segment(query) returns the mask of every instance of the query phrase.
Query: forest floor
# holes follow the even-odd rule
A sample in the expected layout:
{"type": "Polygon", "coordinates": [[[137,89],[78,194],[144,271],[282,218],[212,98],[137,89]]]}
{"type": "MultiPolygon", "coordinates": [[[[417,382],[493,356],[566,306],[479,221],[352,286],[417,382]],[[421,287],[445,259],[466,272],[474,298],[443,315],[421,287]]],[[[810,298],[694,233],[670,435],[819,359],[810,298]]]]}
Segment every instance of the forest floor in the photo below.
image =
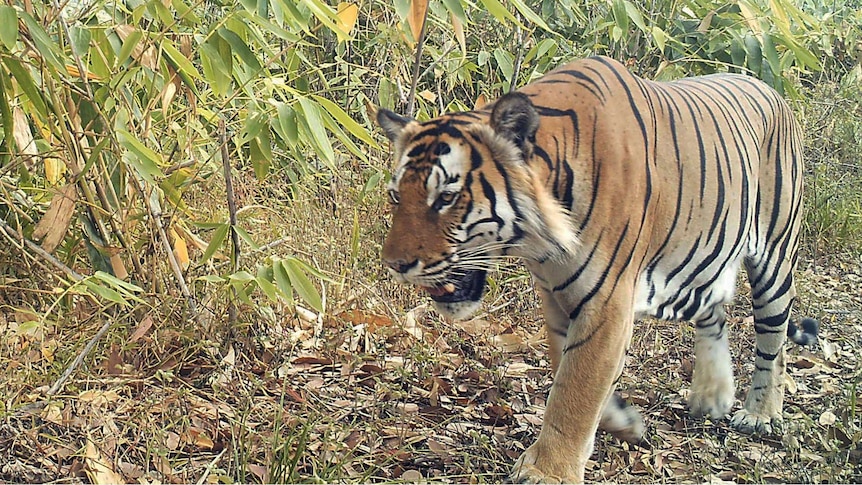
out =
{"type": "MultiPolygon", "coordinates": [[[[62,323],[46,322],[15,303],[11,292],[0,293],[0,378],[0,482],[175,483],[437,481],[478,483],[504,481],[514,460],[536,439],[541,426],[550,379],[540,308],[526,272],[513,262],[494,274],[482,314],[467,322],[445,322],[430,309],[428,298],[388,280],[377,259],[383,227],[372,224],[352,257],[332,248],[350,247],[352,213],[323,227],[318,214],[299,206],[280,215],[260,214],[288,235],[283,245],[270,250],[298,254],[323,268],[335,282],[326,287],[327,310],[322,316],[301,308],[241,307],[238,323],[228,324],[225,310],[213,300],[201,299],[207,318],[186,318],[182,301],[115,314],[116,322],[57,394],[46,400],[46,391],[105,323],[85,300],[74,301],[62,323]]],[[[820,343],[812,349],[789,344],[784,434],[752,437],[733,432],[726,420],[700,420],[689,417],[684,406],[693,366],[693,326],[648,320],[637,324],[620,390],[643,413],[647,428],[644,445],[630,446],[600,432],[587,471],[587,481],[632,482],[776,482],[843,483],[862,481],[862,426],[857,408],[862,343],[862,264],[858,256],[800,258],[797,313],[820,320],[820,343]]],[[[728,314],[739,409],[753,368],[753,329],[744,277],[728,314]]],[[[379,219],[381,207],[358,207],[360,220],[379,219]]],[[[247,193],[246,206],[270,195],[247,193]]],[[[345,213],[315,202],[316,210],[336,214],[345,213]]]]}

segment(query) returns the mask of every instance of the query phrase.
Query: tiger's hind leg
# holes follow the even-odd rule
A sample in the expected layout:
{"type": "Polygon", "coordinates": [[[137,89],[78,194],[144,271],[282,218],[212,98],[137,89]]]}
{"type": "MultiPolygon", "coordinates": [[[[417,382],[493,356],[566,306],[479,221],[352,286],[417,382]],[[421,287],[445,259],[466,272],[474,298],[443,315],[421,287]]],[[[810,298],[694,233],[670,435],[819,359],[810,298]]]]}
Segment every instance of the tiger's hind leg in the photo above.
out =
{"type": "Polygon", "coordinates": [[[793,276],[794,258],[786,257],[782,254],[775,254],[770,257],[757,260],[752,258],[746,260],[746,268],[751,286],[756,340],[755,369],[743,409],[735,413],[731,421],[732,426],[742,432],[750,433],[754,432],[767,433],[780,430],[782,426],[782,410],[784,393],[785,367],[785,358],[784,347],[792,304],[796,293],[793,276]]]}
{"type": "Polygon", "coordinates": [[[689,409],[694,416],[709,416],[717,419],[722,418],[728,414],[733,404],[735,391],[731,360],[725,323],[725,312],[722,303],[714,306],[709,314],[695,321],[696,336],[695,341],[695,364],[690,395],[688,401],[689,409]]]}

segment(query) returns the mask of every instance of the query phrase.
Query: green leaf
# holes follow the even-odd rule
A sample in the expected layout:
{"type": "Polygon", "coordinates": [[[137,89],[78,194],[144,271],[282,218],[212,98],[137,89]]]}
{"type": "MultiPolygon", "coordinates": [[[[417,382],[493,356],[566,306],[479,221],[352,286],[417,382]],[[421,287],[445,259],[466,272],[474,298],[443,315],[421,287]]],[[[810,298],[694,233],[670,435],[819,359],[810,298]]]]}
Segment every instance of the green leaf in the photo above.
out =
{"type": "Polygon", "coordinates": [[[213,233],[211,240],[201,258],[201,263],[208,261],[223,244],[230,228],[230,224],[224,223],[219,225],[213,233]]]}
{"type": "Polygon", "coordinates": [[[299,97],[298,100],[304,120],[310,132],[313,144],[316,148],[316,152],[331,169],[335,171],[335,154],[333,148],[325,130],[324,124],[322,120],[318,105],[308,98],[303,97],[299,97]]]}
{"type": "Polygon", "coordinates": [[[7,93],[11,93],[11,82],[5,70],[0,69],[0,122],[2,122],[4,136],[0,145],[0,168],[4,167],[11,158],[11,156],[14,151],[12,145],[14,138],[14,120],[9,101],[7,97],[7,93]]]}
{"type": "Polygon", "coordinates": [[[248,233],[246,230],[238,226],[235,226],[234,229],[242,240],[250,246],[252,250],[256,251],[260,249],[260,247],[248,233]]]}
{"type": "Polygon", "coordinates": [[[292,107],[285,103],[280,103],[277,108],[278,115],[277,118],[276,130],[288,144],[295,145],[298,141],[298,126],[296,113],[292,107]]]}
{"type": "Polygon", "coordinates": [[[230,67],[226,64],[216,48],[209,43],[204,43],[199,48],[204,74],[204,80],[208,82],[214,87],[214,91],[217,95],[224,96],[230,92],[230,86],[233,79],[231,75],[230,67]]]}
{"type": "Polygon", "coordinates": [[[178,73],[184,84],[188,87],[197,95],[197,88],[193,79],[200,79],[201,77],[199,73],[192,63],[168,40],[164,39],[161,45],[166,55],[166,59],[178,73]]]}
{"type": "Polygon", "coordinates": [[[301,0],[302,3],[306,5],[315,17],[331,31],[337,35],[339,41],[349,40],[351,38],[339,28],[337,23],[337,13],[328,5],[318,0],[301,0]]]}
{"type": "Polygon", "coordinates": [[[302,268],[293,257],[280,261],[288,275],[292,286],[300,297],[307,303],[320,313],[324,311],[322,300],[317,290],[305,273],[302,268]]]}
{"type": "Polygon", "coordinates": [[[668,36],[664,30],[657,26],[652,26],[652,33],[653,39],[655,42],[656,46],[660,51],[664,51],[666,43],[668,36]]]}
{"type": "Polygon", "coordinates": [[[542,28],[543,29],[549,32],[554,33],[541,17],[537,14],[521,0],[510,0],[515,7],[526,19],[542,28]]]}
{"type": "Polygon", "coordinates": [[[89,278],[87,278],[80,281],[89,290],[105,300],[125,306],[130,306],[130,303],[119,293],[111,288],[107,288],[101,285],[89,278]]]}
{"type": "Polygon", "coordinates": [[[117,132],[119,143],[132,154],[128,159],[139,174],[143,178],[151,184],[156,185],[155,178],[163,178],[164,175],[159,167],[165,164],[160,155],[153,150],[147,147],[131,134],[123,130],[118,129],[117,132]]]}
{"type": "Polygon", "coordinates": [[[643,32],[649,32],[639,8],[628,0],[624,0],[625,9],[628,16],[631,21],[643,32]]]}
{"type": "Polygon", "coordinates": [[[13,77],[32,103],[34,107],[43,119],[48,119],[48,110],[40,88],[35,83],[28,67],[24,66],[17,60],[9,56],[3,56],[3,60],[13,77]]]}
{"type": "Polygon", "coordinates": [[[763,52],[772,72],[775,76],[779,76],[781,72],[779,56],[777,52],[771,35],[767,33],[763,33],[763,52]]]}
{"type": "Polygon", "coordinates": [[[467,24],[468,20],[467,16],[464,10],[460,0],[443,0],[443,3],[449,12],[451,12],[463,25],[467,24]]]}
{"type": "Polygon", "coordinates": [[[226,28],[222,27],[218,31],[219,36],[229,43],[233,51],[240,59],[244,63],[253,71],[258,71],[261,69],[261,65],[257,58],[242,39],[234,32],[226,28]]]}
{"type": "Polygon", "coordinates": [[[378,145],[368,131],[353,119],[335,103],[328,99],[317,95],[311,96],[332,116],[352,134],[368,145],[373,148],[379,148],[378,145]]]}
{"type": "Polygon", "coordinates": [[[746,67],[756,74],[755,75],[760,76],[761,72],[763,56],[760,43],[756,37],[749,33],[744,37],[744,44],[747,56],[746,67]]]}
{"type": "Polygon", "coordinates": [[[514,66],[513,68],[514,59],[512,54],[498,47],[494,51],[494,57],[500,70],[503,74],[504,78],[511,83],[513,82],[514,66]]]}
{"type": "Polygon", "coordinates": [[[139,30],[136,29],[131,31],[123,42],[120,50],[117,56],[116,62],[119,64],[124,64],[142,38],[144,34],[139,30]]]}
{"type": "MultiPolygon", "coordinates": [[[[614,0],[613,3],[612,8],[615,25],[621,31],[621,35],[628,33],[629,27],[629,18],[624,1],[625,0],[614,0]]],[[[616,30],[615,32],[615,38],[616,36],[616,30]]],[[[614,40],[618,40],[618,38],[614,40]]]]}
{"type": "Polygon", "coordinates": [[[91,34],[89,29],[78,25],[72,25],[69,29],[72,45],[75,53],[80,57],[85,56],[89,50],[91,38],[91,34]]]}
{"type": "Polygon", "coordinates": [[[281,260],[279,260],[274,262],[272,266],[275,282],[285,299],[292,304],[293,302],[293,289],[287,272],[281,260]]]}
{"type": "Polygon", "coordinates": [[[502,23],[505,25],[509,20],[514,23],[518,23],[518,22],[514,15],[508,11],[504,5],[497,0],[481,0],[481,2],[490,13],[502,23]]]}
{"type": "Polygon", "coordinates": [[[228,278],[231,282],[238,283],[246,283],[254,281],[255,277],[247,271],[241,270],[229,275],[228,274],[228,278]]]}
{"type": "Polygon", "coordinates": [[[0,5],[0,41],[9,51],[13,50],[17,42],[18,34],[18,19],[16,11],[12,6],[0,5]]]}
{"type": "Polygon", "coordinates": [[[21,17],[30,33],[37,50],[40,55],[59,72],[65,72],[65,63],[61,60],[62,54],[58,48],[56,43],[36,20],[28,12],[21,12],[21,17]]]}
{"type": "Polygon", "coordinates": [[[103,271],[98,271],[94,273],[93,277],[104,282],[109,284],[113,287],[118,288],[130,293],[144,293],[144,290],[139,286],[122,280],[113,275],[103,271]]]}
{"type": "Polygon", "coordinates": [[[273,282],[273,273],[272,268],[264,265],[258,267],[257,275],[255,279],[256,282],[262,291],[271,301],[276,302],[278,301],[277,289],[273,282]]]}

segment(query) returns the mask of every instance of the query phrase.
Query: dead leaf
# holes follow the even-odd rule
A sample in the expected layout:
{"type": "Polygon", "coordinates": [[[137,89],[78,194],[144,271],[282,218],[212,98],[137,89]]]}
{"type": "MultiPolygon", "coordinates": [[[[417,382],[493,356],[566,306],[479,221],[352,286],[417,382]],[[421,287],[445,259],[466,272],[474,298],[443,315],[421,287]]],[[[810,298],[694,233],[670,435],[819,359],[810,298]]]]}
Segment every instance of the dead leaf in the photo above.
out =
{"type": "Polygon", "coordinates": [[[136,328],[132,334],[129,338],[128,342],[131,343],[141,339],[151,328],[153,324],[153,320],[152,316],[148,314],[141,320],[136,328]]]}
{"type": "Polygon", "coordinates": [[[418,41],[419,39],[425,22],[428,5],[428,0],[412,0],[409,14],[407,19],[413,35],[413,40],[418,41]]]}
{"type": "Polygon", "coordinates": [[[42,240],[41,247],[47,252],[52,253],[62,241],[65,235],[75,211],[75,204],[77,197],[76,185],[72,184],[68,184],[56,193],[50,203],[48,209],[42,218],[35,227],[32,237],[37,240],[42,240]]]}
{"type": "Polygon", "coordinates": [[[260,479],[261,483],[269,483],[269,468],[258,464],[248,464],[247,466],[249,470],[256,476],[260,479]]]}
{"type": "Polygon", "coordinates": [[[423,482],[424,478],[420,472],[416,470],[407,470],[402,473],[400,479],[403,481],[415,483],[423,482]]]}
{"type": "Polygon", "coordinates": [[[833,412],[829,411],[825,411],[825,412],[821,414],[818,420],[818,423],[823,426],[830,426],[834,424],[837,420],[837,416],[833,412]]]}
{"type": "Polygon", "coordinates": [[[349,36],[354,28],[358,15],[358,7],[356,4],[348,2],[340,2],[337,6],[336,10],[338,19],[339,20],[338,27],[340,31],[349,36]]]}
{"type": "Polygon", "coordinates": [[[522,337],[513,333],[503,334],[495,336],[491,339],[490,343],[496,346],[505,352],[514,352],[524,349],[525,343],[522,337]]]}
{"type": "Polygon", "coordinates": [[[106,457],[102,454],[91,440],[87,438],[85,450],[85,470],[91,482],[98,485],[105,484],[120,484],[125,483],[124,477],[114,471],[113,466],[106,457]]]}

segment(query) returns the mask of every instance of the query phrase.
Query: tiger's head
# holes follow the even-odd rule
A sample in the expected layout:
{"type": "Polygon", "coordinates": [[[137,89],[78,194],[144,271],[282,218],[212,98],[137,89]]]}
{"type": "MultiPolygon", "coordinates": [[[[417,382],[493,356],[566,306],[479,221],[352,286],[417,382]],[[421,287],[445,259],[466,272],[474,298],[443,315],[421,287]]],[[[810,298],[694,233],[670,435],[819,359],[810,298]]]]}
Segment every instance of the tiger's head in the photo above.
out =
{"type": "Polygon", "coordinates": [[[540,117],[528,97],[518,92],[501,97],[490,109],[447,115],[422,123],[381,108],[377,114],[377,121],[394,145],[395,162],[388,191],[393,207],[392,225],[383,245],[382,259],[397,281],[418,286],[428,291],[442,315],[456,319],[468,318],[478,308],[486,282],[486,272],[497,259],[508,255],[541,261],[560,258],[575,247],[577,239],[569,216],[528,163],[533,153],[540,117]]]}

